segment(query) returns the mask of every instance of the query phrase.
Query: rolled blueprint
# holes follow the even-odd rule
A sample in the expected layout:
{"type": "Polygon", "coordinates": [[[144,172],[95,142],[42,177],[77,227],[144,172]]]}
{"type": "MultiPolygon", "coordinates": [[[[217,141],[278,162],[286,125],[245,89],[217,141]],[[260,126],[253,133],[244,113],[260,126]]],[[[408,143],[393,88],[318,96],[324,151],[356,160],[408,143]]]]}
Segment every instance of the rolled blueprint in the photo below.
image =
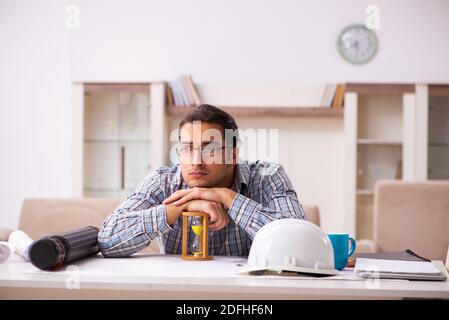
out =
{"type": "Polygon", "coordinates": [[[0,263],[2,262],[6,262],[12,255],[14,251],[14,247],[8,242],[0,241],[0,263]]]}
{"type": "Polygon", "coordinates": [[[27,261],[30,261],[29,253],[30,245],[32,244],[33,240],[24,232],[20,230],[16,230],[11,233],[9,237],[9,241],[8,242],[14,247],[16,252],[27,261]]]}

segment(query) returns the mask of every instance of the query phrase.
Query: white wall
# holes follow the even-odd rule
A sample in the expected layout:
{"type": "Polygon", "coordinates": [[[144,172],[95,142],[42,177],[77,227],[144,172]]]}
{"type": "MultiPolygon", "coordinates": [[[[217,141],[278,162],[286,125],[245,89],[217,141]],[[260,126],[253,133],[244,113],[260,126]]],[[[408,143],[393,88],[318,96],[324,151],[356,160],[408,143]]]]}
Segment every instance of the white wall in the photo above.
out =
{"type": "Polygon", "coordinates": [[[64,11],[65,5],[56,1],[51,2],[23,1],[1,1],[0,2],[0,225],[12,228],[16,228],[23,197],[51,197],[68,196],[70,191],[71,168],[70,139],[70,56],[67,50],[67,33],[64,29],[61,15],[64,11]]]}
{"type": "MultiPolygon", "coordinates": [[[[449,42],[447,36],[449,28],[449,2],[444,0],[424,1],[411,0],[385,1],[312,1],[162,0],[153,1],[143,0],[49,1],[0,0],[0,224],[9,227],[17,226],[21,202],[24,197],[67,197],[71,196],[70,99],[70,82],[75,81],[146,81],[154,79],[171,79],[184,72],[191,73],[198,84],[317,83],[336,81],[403,82],[449,82],[449,42]],[[343,27],[354,22],[364,22],[365,8],[369,3],[380,6],[381,28],[378,32],[380,47],[377,57],[366,66],[350,66],[338,56],[335,47],[336,37],[343,27]],[[81,10],[80,30],[67,30],[66,25],[66,4],[77,4],[81,10]]],[[[309,155],[302,162],[286,157],[286,167],[304,203],[318,203],[323,211],[323,225],[328,231],[341,229],[342,206],[341,199],[343,150],[342,123],[337,120],[306,119],[290,122],[284,119],[268,122],[285,128],[281,136],[297,145],[297,157],[302,149],[309,155]]]]}
{"type": "Polygon", "coordinates": [[[449,27],[449,1],[398,0],[394,1],[354,0],[339,1],[257,0],[207,0],[185,1],[181,0],[149,1],[87,1],[74,1],[81,5],[81,29],[71,34],[72,76],[77,79],[109,79],[113,78],[146,79],[150,76],[158,78],[176,77],[182,71],[192,72],[197,82],[238,82],[242,83],[267,82],[319,82],[343,80],[354,81],[447,81],[449,66],[447,60],[449,45],[447,34],[449,27]],[[365,21],[365,7],[370,4],[377,4],[380,8],[381,28],[378,32],[380,40],[380,52],[374,61],[363,67],[351,66],[342,61],[335,49],[336,36],[348,24],[365,21]]]}

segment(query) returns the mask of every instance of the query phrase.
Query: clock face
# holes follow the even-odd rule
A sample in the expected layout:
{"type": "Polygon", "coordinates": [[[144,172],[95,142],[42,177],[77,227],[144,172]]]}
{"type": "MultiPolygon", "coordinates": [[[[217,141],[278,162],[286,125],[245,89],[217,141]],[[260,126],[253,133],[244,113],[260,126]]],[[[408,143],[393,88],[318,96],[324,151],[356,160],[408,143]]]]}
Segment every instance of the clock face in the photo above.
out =
{"type": "Polygon", "coordinates": [[[352,25],[344,29],[339,36],[337,43],[338,50],[341,56],[347,61],[353,64],[364,64],[373,58],[377,51],[378,44],[376,35],[373,31],[368,29],[363,25],[352,25]]]}

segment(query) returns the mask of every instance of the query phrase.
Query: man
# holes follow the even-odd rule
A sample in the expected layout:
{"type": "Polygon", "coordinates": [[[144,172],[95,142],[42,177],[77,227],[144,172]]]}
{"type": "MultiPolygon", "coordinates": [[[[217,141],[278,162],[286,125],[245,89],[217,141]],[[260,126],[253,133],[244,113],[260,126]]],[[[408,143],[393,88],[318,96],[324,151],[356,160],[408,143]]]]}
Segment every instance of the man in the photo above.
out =
{"type": "MultiPolygon", "coordinates": [[[[180,164],[173,167],[160,167],[146,177],[133,193],[116,209],[109,215],[100,228],[98,239],[100,249],[105,257],[123,257],[128,256],[145,248],[154,240],[158,239],[163,251],[170,254],[181,254],[182,224],[182,211],[201,211],[210,215],[209,255],[248,256],[252,241],[259,229],[266,224],[276,219],[289,218],[304,219],[304,212],[290,181],[282,166],[274,163],[258,161],[254,162],[238,161],[238,128],[233,118],[225,112],[211,105],[201,105],[183,118],[179,126],[179,143],[177,148],[180,164]]],[[[193,235],[192,231],[188,237],[191,242],[193,235]]]]}

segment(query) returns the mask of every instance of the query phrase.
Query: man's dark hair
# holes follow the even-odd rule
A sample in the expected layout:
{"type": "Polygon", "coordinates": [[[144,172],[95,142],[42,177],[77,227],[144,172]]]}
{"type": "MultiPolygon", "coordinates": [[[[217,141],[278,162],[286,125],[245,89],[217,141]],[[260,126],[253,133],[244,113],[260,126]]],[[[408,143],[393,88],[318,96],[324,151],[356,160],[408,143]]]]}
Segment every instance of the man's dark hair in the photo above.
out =
{"type": "Polygon", "coordinates": [[[234,119],[231,115],[224,111],[214,106],[207,104],[202,104],[196,108],[185,115],[182,119],[179,125],[179,136],[182,128],[186,123],[192,123],[195,121],[199,121],[207,123],[220,124],[223,128],[225,141],[227,142],[226,137],[230,134],[232,134],[232,147],[237,146],[238,140],[238,128],[236,123],[234,119]]]}

